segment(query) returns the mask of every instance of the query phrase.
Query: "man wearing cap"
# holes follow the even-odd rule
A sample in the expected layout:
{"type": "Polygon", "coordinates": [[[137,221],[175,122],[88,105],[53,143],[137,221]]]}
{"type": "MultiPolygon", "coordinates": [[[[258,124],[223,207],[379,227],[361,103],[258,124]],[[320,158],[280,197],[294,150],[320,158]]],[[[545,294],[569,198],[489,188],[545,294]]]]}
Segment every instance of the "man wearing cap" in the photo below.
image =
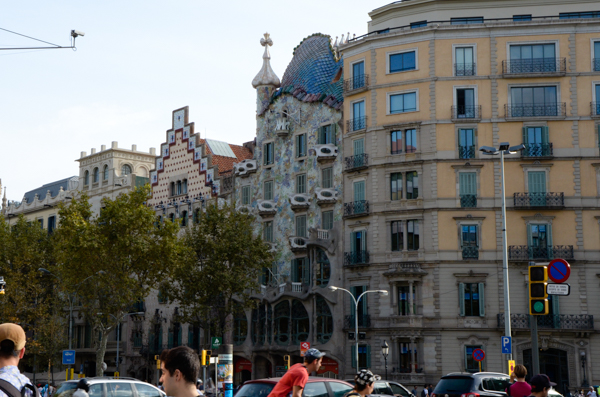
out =
{"type": "Polygon", "coordinates": [[[292,391],[292,397],[301,397],[304,388],[310,373],[318,371],[321,366],[322,358],[325,354],[314,348],[310,348],[304,354],[304,362],[292,365],[267,397],[286,397],[292,391]]]}
{"type": "Polygon", "coordinates": [[[366,369],[362,369],[354,376],[355,384],[354,389],[345,395],[344,397],[362,397],[367,396],[373,393],[374,386],[374,382],[379,380],[382,378],[378,375],[375,375],[370,371],[366,369]]]}
{"type": "Polygon", "coordinates": [[[531,386],[531,395],[537,397],[548,397],[548,392],[552,386],[556,386],[556,383],[551,382],[547,375],[543,374],[539,374],[532,377],[529,382],[531,386]]]}
{"type": "Polygon", "coordinates": [[[21,390],[26,386],[25,395],[29,397],[33,396],[33,391],[36,390],[27,377],[21,374],[18,368],[19,361],[23,358],[25,352],[26,336],[22,327],[16,324],[8,323],[0,324],[0,397],[21,396],[21,390]]]}

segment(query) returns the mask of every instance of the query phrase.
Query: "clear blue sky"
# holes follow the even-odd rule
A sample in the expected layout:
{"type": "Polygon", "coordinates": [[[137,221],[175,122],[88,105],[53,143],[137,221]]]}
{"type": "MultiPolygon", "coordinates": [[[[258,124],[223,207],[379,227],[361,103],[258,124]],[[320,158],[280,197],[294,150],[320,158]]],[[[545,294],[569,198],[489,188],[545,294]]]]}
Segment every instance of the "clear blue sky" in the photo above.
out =
{"type": "MultiPolygon", "coordinates": [[[[0,178],[8,190],[8,199],[20,201],[24,193],[46,183],[77,174],[79,153],[116,141],[125,149],[136,143],[139,150],[147,151],[165,141],[165,131],[170,128],[171,110],[185,106],[190,106],[190,121],[195,122],[196,132],[207,132],[208,137],[238,144],[253,139],[256,131],[255,114],[255,92],[250,83],[261,67],[263,50],[258,41],[267,30],[274,42],[271,52],[273,69],[281,79],[294,49],[304,37],[317,32],[337,36],[349,32],[358,36],[367,32],[368,12],[392,1],[330,0],[219,1],[197,0],[105,0],[99,1],[63,0],[3,1],[0,16],[0,27],[63,46],[69,45],[71,28],[85,32],[85,37],[77,38],[77,50],[0,51],[0,178]]],[[[45,45],[0,30],[0,47],[45,45]]]]}

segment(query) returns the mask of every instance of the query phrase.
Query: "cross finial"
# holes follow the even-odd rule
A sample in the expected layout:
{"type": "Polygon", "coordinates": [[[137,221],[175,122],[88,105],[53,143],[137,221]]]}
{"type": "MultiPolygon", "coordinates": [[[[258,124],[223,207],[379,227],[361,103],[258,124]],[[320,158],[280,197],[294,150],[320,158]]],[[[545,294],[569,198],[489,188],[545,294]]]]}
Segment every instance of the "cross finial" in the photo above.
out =
{"type": "Polygon", "coordinates": [[[267,33],[264,33],[264,38],[261,38],[260,42],[262,46],[272,46],[273,44],[273,42],[271,38],[270,39],[270,35],[267,31],[267,33]]]}

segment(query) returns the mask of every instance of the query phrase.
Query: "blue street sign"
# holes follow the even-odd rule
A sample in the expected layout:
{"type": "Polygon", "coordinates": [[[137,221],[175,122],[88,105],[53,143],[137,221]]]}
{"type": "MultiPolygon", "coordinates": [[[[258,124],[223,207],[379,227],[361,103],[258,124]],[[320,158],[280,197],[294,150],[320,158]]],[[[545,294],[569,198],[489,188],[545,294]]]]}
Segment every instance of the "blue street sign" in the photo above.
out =
{"type": "Polygon", "coordinates": [[[511,342],[511,337],[507,336],[502,336],[501,338],[502,354],[510,354],[512,353],[511,342]]]}
{"type": "Polygon", "coordinates": [[[75,363],[75,350],[64,350],[63,353],[62,360],[62,364],[65,365],[74,365],[75,363]]]}

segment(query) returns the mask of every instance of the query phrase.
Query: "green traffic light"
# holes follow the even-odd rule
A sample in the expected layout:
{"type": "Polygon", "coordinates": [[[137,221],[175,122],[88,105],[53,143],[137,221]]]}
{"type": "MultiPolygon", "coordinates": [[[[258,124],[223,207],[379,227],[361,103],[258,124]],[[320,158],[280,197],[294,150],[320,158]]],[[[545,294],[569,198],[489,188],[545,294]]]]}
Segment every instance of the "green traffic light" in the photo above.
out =
{"type": "Polygon", "coordinates": [[[540,303],[539,301],[534,303],[534,311],[537,312],[543,312],[544,310],[545,305],[541,302],[540,303]]]}

